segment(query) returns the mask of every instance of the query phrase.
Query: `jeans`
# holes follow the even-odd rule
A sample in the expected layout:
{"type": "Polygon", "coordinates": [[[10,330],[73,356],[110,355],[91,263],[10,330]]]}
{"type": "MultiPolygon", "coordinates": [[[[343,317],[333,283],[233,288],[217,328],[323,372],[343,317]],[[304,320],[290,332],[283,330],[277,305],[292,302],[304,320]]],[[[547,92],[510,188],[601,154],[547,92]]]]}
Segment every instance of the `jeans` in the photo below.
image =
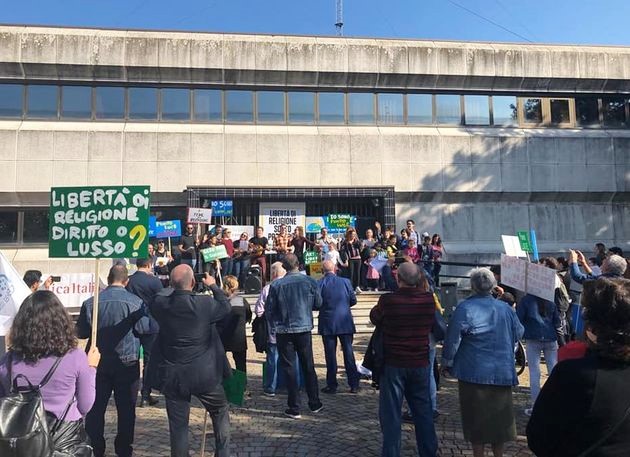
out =
{"type": "Polygon", "coordinates": [[[318,382],[314,366],[314,362],[312,348],[312,336],[310,330],[309,332],[276,334],[276,338],[280,361],[280,366],[287,381],[288,397],[288,407],[293,412],[299,412],[300,403],[296,370],[296,353],[297,353],[300,365],[305,377],[305,385],[308,397],[309,408],[314,409],[320,406],[318,382]]]}
{"type": "Polygon", "coordinates": [[[233,266],[233,262],[231,258],[225,258],[220,260],[221,268],[221,273],[222,277],[229,276],[227,275],[232,275],[233,266]]]}
{"type": "Polygon", "coordinates": [[[241,288],[243,288],[244,282],[250,265],[250,261],[247,257],[233,261],[233,274],[238,278],[241,288]]]}
{"type": "Polygon", "coordinates": [[[401,368],[384,365],[380,380],[379,403],[379,418],[383,439],[381,457],[399,457],[401,450],[401,409],[404,395],[410,408],[414,422],[417,446],[420,457],[433,457],[437,455],[438,446],[429,394],[429,376],[432,370],[429,366],[417,368],[401,368]]]}
{"type": "Polygon", "coordinates": [[[105,413],[113,390],[117,413],[117,434],[114,442],[115,454],[120,457],[131,457],[135,426],[135,410],[139,379],[139,363],[135,362],[131,365],[124,365],[119,361],[102,361],[97,369],[96,380],[96,398],[92,408],[86,417],[85,423],[86,431],[92,444],[95,457],[104,457],[106,447],[104,433],[105,413]]]}
{"type": "Polygon", "coordinates": [[[277,388],[278,376],[277,370],[278,358],[278,352],[277,345],[273,343],[269,343],[267,348],[266,355],[266,370],[264,382],[263,387],[264,391],[270,393],[275,393],[277,388]]]}
{"type": "Polygon", "coordinates": [[[353,334],[345,334],[341,335],[322,335],[327,371],[326,381],[328,388],[337,389],[338,385],[336,377],[337,371],[337,359],[336,355],[337,343],[337,338],[340,341],[344,359],[344,365],[348,382],[350,388],[358,388],[359,384],[359,375],[356,367],[356,363],[352,346],[353,338],[353,334]]]}
{"type": "MultiPolygon", "coordinates": [[[[215,438],[215,457],[229,457],[230,432],[229,409],[223,385],[219,384],[213,389],[205,393],[195,395],[209,414],[211,419],[215,438]]],[[[171,452],[171,457],[189,457],[189,444],[188,440],[189,430],[190,398],[182,398],[166,396],[165,399],[169,425],[171,452]]]]}
{"type": "Polygon", "coordinates": [[[557,357],[558,345],[556,341],[546,341],[526,340],[526,353],[530,376],[530,385],[531,405],[533,406],[540,391],[540,379],[541,375],[540,366],[540,355],[542,351],[545,357],[545,361],[547,366],[548,374],[550,374],[557,361],[557,357]]]}
{"type": "Polygon", "coordinates": [[[432,411],[437,411],[437,384],[433,369],[435,361],[436,355],[436,347],[429,345],[429,385],[431,405],[432,411]]]}
{"type": "Polygon", "coordinates": [[[151,392],[151,387],[147,380],[146,376],[147,372],[147,367],[151,358],[152,348],[157,338],[158,334],[145,334],[140,336],[140,343],[143,349],[143,360],[142,381],[141,396],[146,399],[150,396],[151,392]]]}

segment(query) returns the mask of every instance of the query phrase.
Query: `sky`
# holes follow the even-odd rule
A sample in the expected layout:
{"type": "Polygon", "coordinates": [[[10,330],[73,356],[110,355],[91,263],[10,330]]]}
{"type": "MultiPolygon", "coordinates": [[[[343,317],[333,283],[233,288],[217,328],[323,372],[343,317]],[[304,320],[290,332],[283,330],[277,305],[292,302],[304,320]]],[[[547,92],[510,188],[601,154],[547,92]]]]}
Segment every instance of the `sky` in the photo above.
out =
{"type": "MultiPolygon", "coordinates": [[[[344,0],[344,35],[362,37],[462,40],[467,41],[536,42],[546,43],[630,45],[630,29],[624,21],[630,16],[630,0],[386,0],[344,0]]],[[[148,29],[248,33],[315,35],[335,35],[335,0],[169,0],[6,0],[0,11],[0,24],[56,25],[132,29],[148,29]]]]}

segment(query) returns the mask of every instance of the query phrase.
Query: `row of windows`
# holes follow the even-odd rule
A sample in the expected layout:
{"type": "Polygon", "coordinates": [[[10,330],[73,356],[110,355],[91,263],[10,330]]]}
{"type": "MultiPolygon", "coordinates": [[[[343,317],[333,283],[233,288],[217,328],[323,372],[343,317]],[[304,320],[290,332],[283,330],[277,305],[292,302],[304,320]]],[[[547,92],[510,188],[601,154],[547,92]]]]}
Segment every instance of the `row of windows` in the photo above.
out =
{"type": "Polygon", "coordinates": [[[138,87],[103,87],[0,84],[0,118],[85,120],[113,120],[191,122],[327,125],[351,124],[356,125],[486,125],[503,126],[626,127],[630,118],[628,99],[621,97],[585,97],[567,98],[519,97],[512,95],[404,94],[399,93],[335,92],[292,92],[138,87]]]}

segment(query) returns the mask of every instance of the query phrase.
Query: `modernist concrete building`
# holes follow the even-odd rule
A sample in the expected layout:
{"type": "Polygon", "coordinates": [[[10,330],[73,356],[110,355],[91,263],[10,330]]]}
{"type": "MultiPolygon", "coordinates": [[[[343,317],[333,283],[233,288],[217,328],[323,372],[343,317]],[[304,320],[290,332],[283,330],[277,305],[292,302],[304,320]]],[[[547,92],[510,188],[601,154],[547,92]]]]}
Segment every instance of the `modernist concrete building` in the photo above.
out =
{"type": "Polygon", "coordinates": [[[46,248],[48,192],[51,186],[76,185],[151,184],[153,211],[163,218],[182,217],[187,204],[204,204],[208,198],[232,198],[235,205],[235,223],[255,223],[259,201],[306,201],[306,213],[353,212],[367,222],[376,218],[401,228],[407,218],[415,219],[418,230],[442,234],[450,259],[495,256],[502,251],[500,235],[535,227],[542,252],[558,252],[573,246],[590,250],[593,240],[629,248],[630,233],[630,48],[245,35],[1,26],[0,31],[0,246],[19,268],[34,267],[53,272],[88,270],[88,263],[48,261],[46,248]]]}

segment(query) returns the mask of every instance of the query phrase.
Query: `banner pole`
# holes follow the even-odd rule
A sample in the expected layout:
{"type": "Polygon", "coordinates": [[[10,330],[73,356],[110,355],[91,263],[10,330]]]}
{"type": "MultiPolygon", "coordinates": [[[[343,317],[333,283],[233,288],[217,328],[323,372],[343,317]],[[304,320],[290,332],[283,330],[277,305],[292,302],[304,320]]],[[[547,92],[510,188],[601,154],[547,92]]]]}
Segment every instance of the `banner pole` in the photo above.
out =
{"type": "Polygon", "coordinates": [[[168,237],[168,242],[169,250],[169,254],[170,252],[172,256],[171,238],[172,237],[168,237]]]}
{"type": "Polygon", "coordinates": [[[93,306],[92,315],[91,338],[90,343],[92,347],[96,347],[97,336],[98,318],[99,303],[100,283],[100,259],[96,257],[95,261],[94,292],[93,306]]]}
{"type": "Polygon", "coordinates": [[[220,287],[223,288],[222,276],[221,265],[219,260],[217,258],[216,263],[218,272],[219,280],[220,287]]]}

